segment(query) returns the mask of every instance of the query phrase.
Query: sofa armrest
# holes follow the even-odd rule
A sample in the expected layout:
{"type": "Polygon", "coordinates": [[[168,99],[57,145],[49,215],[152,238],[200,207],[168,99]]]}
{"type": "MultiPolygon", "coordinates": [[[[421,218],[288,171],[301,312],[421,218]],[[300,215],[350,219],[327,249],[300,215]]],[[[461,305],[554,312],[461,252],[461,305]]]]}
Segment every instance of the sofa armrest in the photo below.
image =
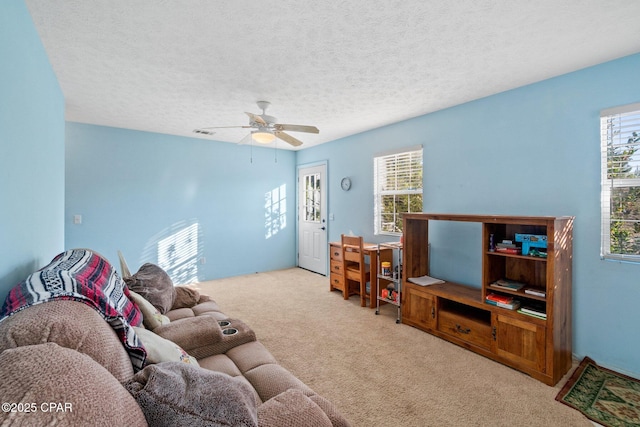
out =
{"type": "Polygon", "coordinates": [[[173,321],[167,324],[156,327],[153,332],[160,336],[173,342],[178,345],[188,353],[194,357],[199,358],[193,353],[197,353],[202,349],[208,347],[213,346],[222,341],[223,337],[221,328],[217,321],[211,317],[191,317],[173,321]]]}
{"type": "Polygon", "coordinates": [[[229,319],[229,327],[238,331],[234,334],[230,335],[223,333],[223,329],[218,322],[213,316],[196,316],[177,320],[165,325],[161,325],[152,331],[158,335],[173,342],[178,345],[190,355],[199,360],[200,359],[218,354],[222,354],[234,347],[251,341],[255,341],[255,333],[242,322],[238,320],[229,319]]]}

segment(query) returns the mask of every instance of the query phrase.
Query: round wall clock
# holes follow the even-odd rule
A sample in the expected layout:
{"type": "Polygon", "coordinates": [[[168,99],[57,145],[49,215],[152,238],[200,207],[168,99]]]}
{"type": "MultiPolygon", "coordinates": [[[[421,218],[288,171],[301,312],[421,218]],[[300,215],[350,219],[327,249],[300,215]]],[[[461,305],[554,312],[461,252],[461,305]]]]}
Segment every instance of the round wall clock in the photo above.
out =
{"type": "Polygon", "coordinates": [[[341,181],[341,187],[344,191],[348,191],[351,187],[351,181],[349,177],[344,177],[341,181]]]}

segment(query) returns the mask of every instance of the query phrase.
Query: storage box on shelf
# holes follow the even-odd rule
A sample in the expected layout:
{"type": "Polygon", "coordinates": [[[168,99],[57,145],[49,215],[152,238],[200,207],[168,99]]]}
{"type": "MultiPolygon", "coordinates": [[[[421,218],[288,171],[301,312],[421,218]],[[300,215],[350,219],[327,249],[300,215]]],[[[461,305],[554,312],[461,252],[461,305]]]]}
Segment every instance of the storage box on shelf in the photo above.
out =
{"type": "Polygon", "coordinates": [[[402,284],[402,322],[421,329],[524,372],[549,385],[555,385],[571,366],[571,339],[572,231],[573,217],[553,217],[423,214],[408,214],[404,217],[404,274],[402,284]],[[429,275],[429,221],[460,221],[481,223],[482,227],[482,283],[478,288],[448,282],[426,286],[420,286],[410,282],[408,278],[429,275]],[[546,236],[546,254],[534,256],[491,250],[491,243],[514,239],[516,233],[546,236]],[[500,306],[486,300],[489,294],[510,298],[514,304],[500,306]],[[522,286],[506,287],[498,281],[519,282],[522,286]]]}

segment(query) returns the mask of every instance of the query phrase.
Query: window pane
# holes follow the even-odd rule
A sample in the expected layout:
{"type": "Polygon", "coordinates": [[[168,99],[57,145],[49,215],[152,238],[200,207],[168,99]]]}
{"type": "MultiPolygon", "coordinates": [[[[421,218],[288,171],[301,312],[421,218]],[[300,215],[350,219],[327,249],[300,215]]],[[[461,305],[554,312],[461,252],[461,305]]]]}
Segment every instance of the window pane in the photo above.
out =
{"type": "Polygon", "coordinates": [[[640,187],[622,187],[611,189],[610,222],[610,253],[615,254],[623,254],[640,255],[640,187]]]}
{"type": "Polygon", "coordinates": [[[321,210],[320,201],[320,174],[311,174],[304,177],[305,198],[303,202],[304,204],[305,220],[312,222],[320,222],[320,214],[321,210]]]}
{"type": "Polygon", "coordinates": [[[640,223],[636,221],[629,222],[625,221],[611,221],[610,228],[610,254],[629,255],[640,255],[640,223]]]}
{"type": "Polygon", "coordinates": [[[376,203],[375,210],[375,233],[402,233],[402,213],[413,212],[422,212],[422,188],[423,176],[422,149],[397,153],[374,158],[374,194],[376,203]]]}
{"type": "MultiPolygon", "coordinates": [[[[603,256],[614,255],[635,257],[640,256],[640,110],[635,110],[622,107],[627,111],[619,113],[601,117],[602,189],[601,193],[602,225],[602,247],[601,252],[603,256]]],[[[634,259],[640,261],[639,257],[634,259]]]]}

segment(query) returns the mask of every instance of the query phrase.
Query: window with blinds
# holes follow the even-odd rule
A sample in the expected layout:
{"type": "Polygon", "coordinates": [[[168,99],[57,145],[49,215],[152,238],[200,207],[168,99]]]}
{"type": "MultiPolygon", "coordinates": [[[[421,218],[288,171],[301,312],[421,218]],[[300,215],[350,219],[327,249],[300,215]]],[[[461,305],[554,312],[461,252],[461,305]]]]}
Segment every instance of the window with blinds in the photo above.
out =
{"type": "Polygon", "coordinates": [[[401,214],[409,212],[422,212],[423,204],[423,153],[421,145],[391,152],[379,153],[374,159],[374,222],[375,234],[390,234],[394,235],[401,234],[403,225],[401,214]]]}
{"type": "Polygon", "coordinates": [[[601,213],[602,221],[601,234],[602,238],[601,257],[606,258],[640,262],[640,103],[627,106],[601,111],[601,213]]]}

